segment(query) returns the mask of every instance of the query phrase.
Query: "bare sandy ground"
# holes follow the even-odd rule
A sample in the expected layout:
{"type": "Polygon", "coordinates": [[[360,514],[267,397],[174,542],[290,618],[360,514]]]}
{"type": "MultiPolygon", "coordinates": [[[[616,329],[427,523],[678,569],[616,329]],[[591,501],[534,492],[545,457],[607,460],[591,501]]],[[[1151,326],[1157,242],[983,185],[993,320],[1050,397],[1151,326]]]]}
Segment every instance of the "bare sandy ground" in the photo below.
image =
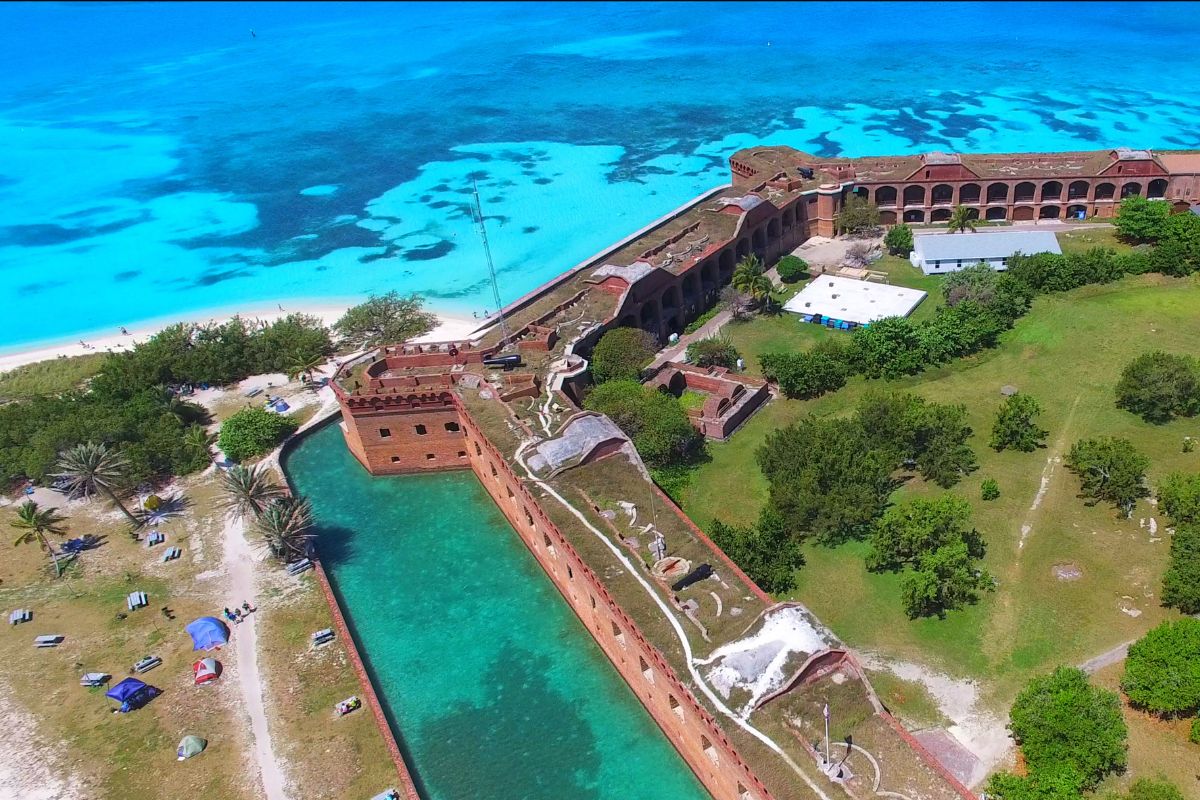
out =
{"type": "MultiPolygon", "coordinates": [[[[168,325],[176,321],[203,323],[212,322],[221,323],[235,316],[234,311],[212,315],[182,315],[171,323],[151,325],[130,329],[126,335],[117,331],[110,335],[86,337],[82,340],[68,341],[50,345],[37,345],[17,351],[0,353],[0,373],[26,364],[58,358],[98,353],[124,351],[147,339],[168,325]]],[[[317,317],[329,326],[345,312],[347,305],[310,305],[286,306],[284,310],[251,309],[236,313],[245,319],[265,321],[269,323],[293,313],[302,313],[317,317]]],[[[481,320],[438,313],[438,327],[428,334],[413,341],[436,341],[467,338],[481,324],[481,320]]]]}

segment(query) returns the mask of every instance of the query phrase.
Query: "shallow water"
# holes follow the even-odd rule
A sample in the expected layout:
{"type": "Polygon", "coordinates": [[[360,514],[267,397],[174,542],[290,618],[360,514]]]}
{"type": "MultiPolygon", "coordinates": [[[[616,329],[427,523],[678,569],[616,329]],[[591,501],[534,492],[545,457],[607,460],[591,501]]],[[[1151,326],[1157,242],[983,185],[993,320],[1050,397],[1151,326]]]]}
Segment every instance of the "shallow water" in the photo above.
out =
{"type": "Polygon", "coordinates": [[[10,4],[0,10],[0,349],[217,307],[274,308],[277,302],[352,299],[386,289],[423,291],[437,308],[464,313],[489,306],[486,270],[468,210],[472,180],[477,180],[506,302],[728,178],[727,155],[753,142],[786,143],[823,155],[906,154],[933,149],[1016,151],[1109,147],[1199,147],[1200,65],[1187,54],[1200,36],[1200,5],[1183,3],[735,4],[156,4],[10,4]]]}
{"type": "Polygon", "coordinates": [[[288,456],[285,467],[296,490],[312,500],[319,527],[319,549],[378,692],[426,798],[433,800],[540,798],[547,800],[682,800],[709,797],[559,595],[471,472],[372,479],[350,454],[335,423],[306,438],[288,456]]]}

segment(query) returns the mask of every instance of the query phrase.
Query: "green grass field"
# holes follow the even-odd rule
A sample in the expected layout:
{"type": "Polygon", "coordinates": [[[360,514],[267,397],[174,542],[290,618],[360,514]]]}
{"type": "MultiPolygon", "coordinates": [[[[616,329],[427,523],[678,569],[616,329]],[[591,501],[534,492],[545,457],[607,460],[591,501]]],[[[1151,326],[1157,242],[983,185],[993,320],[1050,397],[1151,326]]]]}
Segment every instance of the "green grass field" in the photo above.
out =
{"type": "Polygon", "coordinates": [[[17,400],[43,394],[57,394],[79,387],[85,381],[98,373],[106,356],[103,352],[67,358],[53,359],[25,365],[0,374],[0,400],[17,400]]]}
{"type": "MultiPolygon", "coordinates": [[[[839,392],[812,401],[774,400],[727,443],[710,444],[712,461],[702,466],[681,499],[686,510],[703,527],[716,518],[739,523],[754,521],[768,488],[754,461],[754,452],[769,432],[809,413],[832,415],[847,413],[869,387],[912,391],[932,401],[966,405],[975,434],[970,441],[981,467],[951,490],[973,503],[975,524],[990,543],[985,565],[998,578],[998,589],[975,606],[938,618],[909,622],[900,611],[899,576],[868,574],[861,563],[865,545],[854,543],[837,548],[809,547],[795,595],[851,646],[926,664],[959,676],[984,678],[991,706],[1003,710],[1028,676],[1062,663],[1077,663],[1135,637],[1173,613],[1159,607],[1157,595],[1169,543],[1161,517],[1157,537],[1147,529],[1156,508],[1142,501],[1130,521],[1119,519],[1110,507],[1088,507],[1076,496],[1078,481],[1057,461],[1076,439],[1102,434],[1127,437],[1151,458],[1151,484],[1171,470],[1200,470],[1200,453],[1182,454],[1183,436],[1200,434],[1196,420],[1179,420],[1163,426],[1150,425],[1114,406],[1113,388],[1123,366],[1136,355],[1154,348],[1183,353],[1200,353],[1200,282],[1143,276],[1040,299],[994,349],[911,378],[888,382],[854,379],[839,392]],[[1031,453],[995,453],[985,445],[1003,385],[1010,383],[1036,398],[1045,410],[1039,423],[1050,431],[1047,448],[1031,453]],[[985,504],[979,497],[980,482],[989,476],[999,482],[1001,498],[985,504]],[[1060,563],[1080,567],[1083,578],[1062,582],[1052,571],[1060,563]]],[[[754,369],[758,350],[768,346],[804,348],[814,337],[842,335],[783,316],[725,328],[754,369]]],[[[918,481],[904,487],[896,498],[942,491],[918,481]]]]}

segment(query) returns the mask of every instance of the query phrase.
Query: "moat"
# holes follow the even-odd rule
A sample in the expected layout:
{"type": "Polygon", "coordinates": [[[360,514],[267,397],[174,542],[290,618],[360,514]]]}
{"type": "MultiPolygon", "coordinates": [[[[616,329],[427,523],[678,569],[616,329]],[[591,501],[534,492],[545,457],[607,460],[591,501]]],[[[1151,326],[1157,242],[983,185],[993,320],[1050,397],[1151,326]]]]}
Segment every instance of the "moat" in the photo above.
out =
{"type": "Polygon", "coordinates": [[[338,426],[331,423],[304,439],[288,455],[285,468],[295,489],[313,502],[320,555],[393,729],[423,795],[431,800],[466,798],[702,798],[708,796],[521,543],[471,471],[372,478],[350,454],[338,426]]]}

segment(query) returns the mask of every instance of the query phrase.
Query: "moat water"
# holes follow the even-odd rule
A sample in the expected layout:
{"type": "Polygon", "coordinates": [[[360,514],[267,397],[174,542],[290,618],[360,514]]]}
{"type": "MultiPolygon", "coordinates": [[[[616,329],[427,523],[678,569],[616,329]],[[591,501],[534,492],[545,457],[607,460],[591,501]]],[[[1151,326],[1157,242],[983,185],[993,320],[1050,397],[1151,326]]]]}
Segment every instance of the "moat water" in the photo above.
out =
{"type": "Polygon", "coordinates": [[[217,308],[273,308],[302,300],[357,299],[374,290],[421,291],[440,309],[468,314],[489,305],[486,269],[466,208],[472,179],[478,180],[505,301],[511,300],[727,178],[727,156],[754,142],[788,144],[822,155],[904,154],[937,149],[1003,152],[1128,146],[1166,148],[1199,147],[1200,61],[1187,57],[1200,37],[1200,4],[1119,3],[799,4],[504,3],[246,3],[7,3],[0,6],[0,300],[0,349],[217,308]]]}
{"type": "Polygon", "coordinates": [[[286,458],[286,470],[295,489],[313,501],[320,553],[391,724],[427,800],[513,799],[548,800],[688,800],[709,797],[549,581],[471,471],[373,479],[348,452],[338,425],[330,424],[304,439],[286,458]]]}

